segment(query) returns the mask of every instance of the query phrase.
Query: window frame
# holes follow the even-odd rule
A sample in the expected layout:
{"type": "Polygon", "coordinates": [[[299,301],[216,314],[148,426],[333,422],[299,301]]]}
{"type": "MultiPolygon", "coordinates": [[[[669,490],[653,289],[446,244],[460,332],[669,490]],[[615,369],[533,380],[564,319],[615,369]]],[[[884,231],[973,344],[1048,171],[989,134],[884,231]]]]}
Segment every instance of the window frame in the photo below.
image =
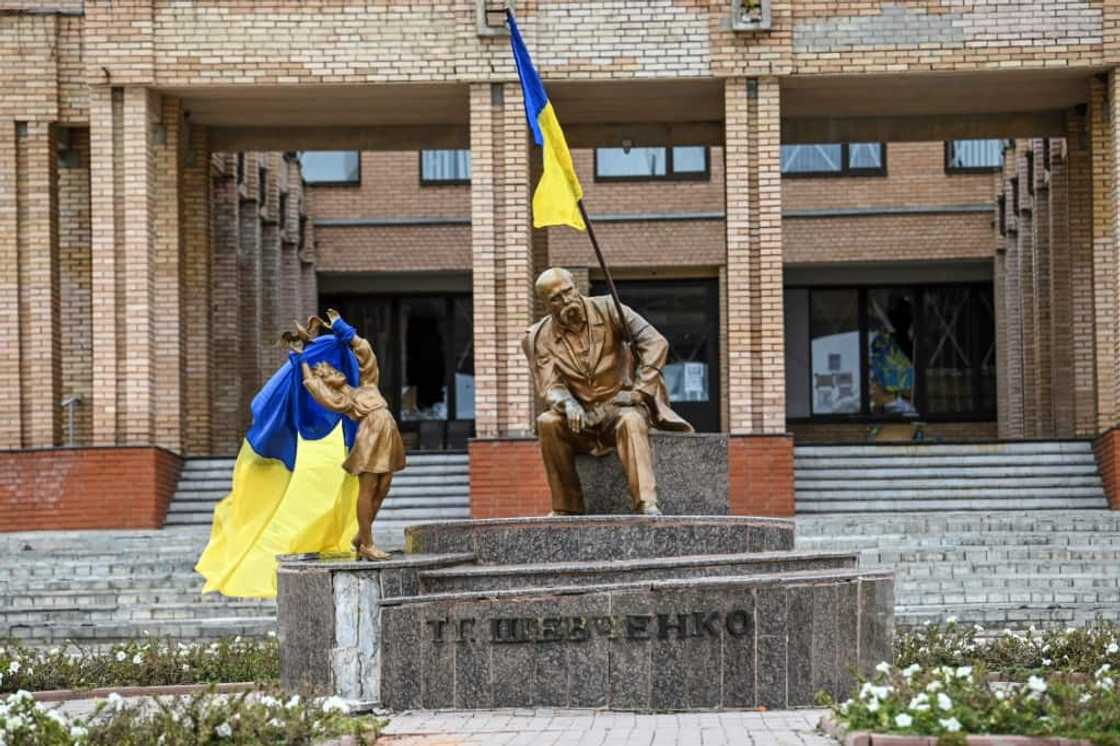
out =
{"type": "Polygon", "coordinates": [[[308,180],[304,168],[301,157],[303,152],[332,152],[330,151],[300,151],[300,157],[301,179],[307,185],[313,187],[360,187],[362,183],[362,151],[358,150],[342,150],[337,152],[353,152],[357,154],[357,172],[354,180],[340,180],[322,181],[308,180]]]}
{"type": "MultiPolygon", "coordinates": [[[[841,145],[841,169],[837,171],[811,171],[781,172],[781,178],[803,179],[808,178],[853,178],[868,177],[875,178],[888,176],[888,147],[886,142],[877,143],[881,149],[881,166],[877,168],[851,168],[850,163],[850,143],[798,143],[785,145],[841,145]]],[[[779,151],[779,169],[781,159],[779,151]]]]}
{"type": "MultiPolygon", "coordinates": [[[[967,413],[947,414],[930,414],[923,411],[927,409],[926,352],[919,348],[915,358],[914,403],[920,414],[916,417],[875,414],[870,413],[870,392],[866,377],[868,372],[868,337],[867,296],[869,291],[880,289],[906,289],[913,293],[915,304],[921,308],[925,293],[932,289],[955,287],[990,289],[994,300],[994,283],[990,281],[965,281],[921,284],[909,283],[888,283],[869,285],[810,285],[802,283],[783,286],[783,290],[807,290],[810,309],[813,290],[856,290],[858,307],[860,356],[860,389],[861,405],[859,414],[812,414],[813,380],[811,373],[808,378],[810,410],[809,417],[787,417],[788,422],[799,424],[867,424],[890,423],[985,422],[996,421],[998,414],[998,402],[994,401],[992,410],[979,410],[975,405],[979,401],[979,386],[974,392],[974,408],[967,413]]],[[[914,320],[916,337],[921,337],[926,321],[920,313],[914,320]]],[[[812,335],[810,326],[808,358],[812,366],[812,335]]]]}
{"type": "Polygon", "coordinates": [[[419,182],[421,187],[463,186],[472,184],[469,176],[465,179],[427,179],[424,177],[423,156],[424,152],[433,152],[441,150],[450,150],[455,151],[464,150],[469,154],[470,148],[433,148],[417,150],[419,182]]]}
{"type": "Polygon", "coordinates": [[[624,149],[622,148],[593,147],[593,164],[594,182],[666,182],[711,181],[711,167],[710,146],[704,145],[663,145],[661,146],[634,146],[646,148],[664,148],[666,152],[666,171],[665,175],[603,176],[599,175],[598,154],[599,149],[624,149]],[[673,147],[702,147],[704,152],[705,166],[703,171],[697,171],[676,173],[673,168],[673,147]]]}
{"type": "MultiPolygon", "coordinates": [[[[957,142],[957,140],[948,140],[943,142],[943,146],[944,158],[943,165],[945,173],[950,175],[959,174],[988,174],[1001,172],[1003,168],[1002,164],[994,166],[980,166],[956,167],[951,165],[951,147],[953,142],[957,142]]],[[[981,139],[1000,139],[998,138],[978,138],[981,139]]]]}

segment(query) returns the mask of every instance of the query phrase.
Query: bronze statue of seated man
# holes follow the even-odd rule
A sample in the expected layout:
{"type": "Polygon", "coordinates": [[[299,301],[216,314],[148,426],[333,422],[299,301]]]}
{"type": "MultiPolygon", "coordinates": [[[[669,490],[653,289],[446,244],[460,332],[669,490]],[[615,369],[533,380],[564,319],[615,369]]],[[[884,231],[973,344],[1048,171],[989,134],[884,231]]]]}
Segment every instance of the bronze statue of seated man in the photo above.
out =
{"type": "Polygon", "coordinates": [[[584,497],[574,463],[577,452],[602,455],[616,448],[626,474],[634,512],[649,515],[660,515],[649,434],[650,428],[689,432],[693,428],[670,408],[662,374],[669,348],[665,338],[634,310],[621,305],[621,315],[610,296],[585,297],[576,289],[572,275],[562,268],[551,268],[539,275],[534,289],[550,313],[528,329],[522,346],[530,365],[537,392],[549,408],[537,418],[539,440],[551,493],[553,516],[585,513],[584,497]]]}

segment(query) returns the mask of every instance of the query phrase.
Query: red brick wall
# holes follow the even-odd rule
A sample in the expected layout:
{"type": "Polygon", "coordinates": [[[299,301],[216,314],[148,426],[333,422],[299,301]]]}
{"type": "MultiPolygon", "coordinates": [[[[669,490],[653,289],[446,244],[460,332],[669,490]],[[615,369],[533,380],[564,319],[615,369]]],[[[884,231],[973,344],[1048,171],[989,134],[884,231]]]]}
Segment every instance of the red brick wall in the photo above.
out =
{"type": "Polygon", "coordinates": [[[162,526],[182,465],[181,459],[169,451],[152,447],[124,447],[116,448],[45,449],[0,452],[0,531],[157,528],[162,526]]]}
{"type": "Polygon", "coordinates": [[[1113,428],[1100,435],[1094,443],[1094,450],[1098,466],[1111,509],[1120,511],[1120,430],[1113,428]]]}
{"type": "Polygon", "coordinates": [[[537,440],[533,438],[473,440],[469,445],[470,467],[470,504],[472,518],[489,518],[544,515],[550,511],[550,493],[537,440]]]}
{"type": "Polygon", "coordinates": [[[794,512],[794,445],[792,435],[730,436],[728,452],[729,469],[730,511],[732,515],[777,516],[792,516],[794,512]]]}

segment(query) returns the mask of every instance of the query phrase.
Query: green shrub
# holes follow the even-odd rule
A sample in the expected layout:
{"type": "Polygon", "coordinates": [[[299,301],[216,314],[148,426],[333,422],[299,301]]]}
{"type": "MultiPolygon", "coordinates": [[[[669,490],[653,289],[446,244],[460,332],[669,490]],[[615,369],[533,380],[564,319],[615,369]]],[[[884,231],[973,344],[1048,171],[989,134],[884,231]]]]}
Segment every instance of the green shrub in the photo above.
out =
{"type": "Polygon", "coordinates": [[[103,649],[91,649],[71,644],[48,649],[33,649],[14,643],[0,643],[0,693],[22,690],[34,691],[134,686],[147,686],[276,680],[279,675],[279,646],[276,638],[271,636],[263,639],[232,638],[186,643],[168,639],[140,638],[103,649]]]}
{"type": "Polygon", "coordinates": [[[342,735],[354,735],[360,742],[371,743],[385,723],[372,717],[350,717],[341,699],[310,699],[269,689],[261,689],[236,695],[217,695],[212,691],[189,697],[164,699],[132,704],[115,694],[100,703],[92,715],[81,718],[68,718],[34,701],[29,693],[19,692],[0,700],[0,742],[12,746],[191,746],[206,744],[307,744],[342,735]]]}
{"type": "Polygon", "coordinates": [[[1111,667],[1105,663],[1084,682],[1071,682],[1054,677],[1029,676],[1025,683],[989,684],[986,670],[981,666],[941,666],[930,670],[914,663],[903,669],[881,663],[873,680],[863,682],[856,696],[840,705],[832,705],[833,716],[851,730],[939,736],[941,744],[963,743],[963,734],[1004,734],[1082,738],[1106,746],[1120,746],[1120,702],[1111,667]]]}

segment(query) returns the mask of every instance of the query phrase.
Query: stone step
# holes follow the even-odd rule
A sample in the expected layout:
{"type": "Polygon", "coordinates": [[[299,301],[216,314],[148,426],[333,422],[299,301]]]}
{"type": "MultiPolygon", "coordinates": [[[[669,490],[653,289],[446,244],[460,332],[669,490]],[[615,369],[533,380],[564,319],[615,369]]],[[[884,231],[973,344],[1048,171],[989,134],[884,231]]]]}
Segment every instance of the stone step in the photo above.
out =
{"type": "Polygon", "coordinates": [[[468,565],[419,572],[421,594],[429,594],[593,585],[605,585],[622,582],[673,580],[692,578],[742,576],[829,569],[853,569],[857,567],[857,556],[853,553],[817,552],[792,552],[787,551],[747,554],[707,555],[608,561],[604,562],[555,562],[542,564],[468,565]]]}
{"type": "Polygon", "coordinates": [[[216,617],[226,618],[259,617],[275,613],[275,608],[255,602],[227,603],[215,609],[198,603],[141,604],[124,607],[117,604],[76,606],[68,608],[57,606],[41,606],[29,608],[0,608],[0,624],[9,628],[24,625],[67,622],[86,622],[91,623],[119,621],[125,619],[135,622],[160,621],[179,621],[208,619],[216,617]]]}
{"type": "Polygon", "coordinates": [[[796,542],[797,548],[838,547],[857,549],[866,549],[876,547],[959,547],[986,546],[1067,545],[1097,544],[1120,545],[1120,530],[1106,527],[1106,529],[1095,533],[1067,531],[1004,531],[1000,530],[970,533],[906,534],[901,533],[854,536],[807,536],[798,531],[796,542]]]}
{"type": "Polygon", "coordinates": [[[974,456],[894,456],[888,457],[842,456],[795,458],[795,471],[820,470],[846,470],[861,469],[874,470],[887,469],[896,470],[930,468],[949,470],[967,467],[1005,468],[1009,467],[1078,466],[1096,465],[1092,455],[1070,456],[1059,454],[1018,454],[998,457],[974,456]]]}
{"type": "Polygon", "coordinates": [[[916,627],[927,623],[944,623],[950,616],[962,624],[980,624],[985,627],[1004,628],[1024,628],[1030,625],[1041,628],[1050,627],[1083,626],[1099,618],[1115,622],[1120,620],[1120,605],[1105,603],[1093,603],[1060,605],[1021,603],[995,604],[983,603],[895,605],[896,625],[901,628],[916,627]]]}
{"type": "Polygon", "coordinates": [[[216,617],[208,619],[176,620],[150,620],[142,622],[120,621],[100,623],[47,622],[33,625],[15,625],[9,631],[10,637],[28,644],[43,645],[57,644],[69,640],[81,644],[104,644],[133,640],[147,633],[155,637],[165,637],[179,640],[206,639],[229,636],[264,637],[270,632],[276,632],[276,619],[274,615],[252,617],[216,617]]]}
{"type": "Polygon", "coordinates": [[[904,485],[910,487],[999,487],[1010,488],[1015,486],[1046,487],[1101,485],[1100,477],[1095,464],[1081,467],[1047,467],[1034,470],[1032,474],[1008,474],[1003,470],[987,470],[983,473],[966,473],[966,469],[905,469],[897,471],[877,470],[822,470],[810,472],[798,472],[795,476],[795,489],[799,492],[806,489],[827,489],[872,490],[889,489],[894,485],[904,485]]]}
{"type": "Polygon", "coordinates": [[[1120,531],[1120,512],[1103,509],[1074,513],[1063,511],[1033,511],[1029,513],[1005,509],[979,513],[954,513],[932,514],[911,512],[881,515],[864,515],[800,516],[796,519],[797,537],[824,536],[838,536],[849,537],[873,535],[955,535],[983,533],[996,531],[1059,532],[1095,533],[1101,531],[1120,531]]]}
{"type": "Polygon", "coordinates": [[[862,485],[851,481],[843,483],[814,484],[797,490],[797,497],[818,500],[831,498],[849,500],[853,499],[853,494],[866,494],[871,499],[918,499],[988,498],[993,499],[1020,496],[1028,498],[1051,497],[1090,497],[1103,496],[1104,492],[1099,480],[1094,484],[1075,486],[1048,486],[1029,481],[988,486],[968,480],[961,480],[961,484],[954,484],[954,480],[932,481],[926,486],[903,480],[884,484],[862,485]]]}
{"type": "Polygon", "coordinates": [[[861,455],[883,457],[920,455],[925,456],[989,456],[1013,454],[1093,454],[1092,440],[1046,440],[1042,441],[1015,441],[995,443],[966,443],[954,444],[932,443],[882,444],[848,444],[795,446],[795,457],[831,457],[861,455]]]}
{"type": "Polygon", "coordinates": [[[65,576],[53,577],[22,578],[11,580],[0,580],[0,592],[7,593],[27,592],[48,595],[60,592],[89,593],[137,591],[145,592],[168,588],[192,594],[199,599],[209,598],[201,595],[204,580],[192,570],[177,573],[133,574],[125,572],[115,575],[96,575],[81,577],[65,576]]]}
{"type": "Polygon", "coordinates": [[[940,511],[951,512],[964,510],[987,511],[1006,509],[1011,503],[1021,509],[1042,510],[1098,510],[1108,503],[1102,494],[1100,497],[1067,498],[1045,497],[1023,498],[997,498],[993,499],[971,498],[967,500],[953,499],[917,499],[849,500],[839,499],[817,500],[797,500],[796,509],[799,514],[822,513],[908,512],[913,511],[940,511]]]}
{"type": "Polygon", "coordinates": [[[81,608],[85,605],[98,606],[112,605],[125,606],[176,604],[190,604],[212,610],[224,608],[232,604],[253,603],[263,608],[275,608],[275,602],[266,600],[232,599],[214,593],[200,594],[202,584],[192,582],[179,586],[164,585],[148,588],[133,587],[97,589],[77,589],[71,588],[50,590],[21,588],[0,595],[0,609],[57,608],[81,608]]]}

